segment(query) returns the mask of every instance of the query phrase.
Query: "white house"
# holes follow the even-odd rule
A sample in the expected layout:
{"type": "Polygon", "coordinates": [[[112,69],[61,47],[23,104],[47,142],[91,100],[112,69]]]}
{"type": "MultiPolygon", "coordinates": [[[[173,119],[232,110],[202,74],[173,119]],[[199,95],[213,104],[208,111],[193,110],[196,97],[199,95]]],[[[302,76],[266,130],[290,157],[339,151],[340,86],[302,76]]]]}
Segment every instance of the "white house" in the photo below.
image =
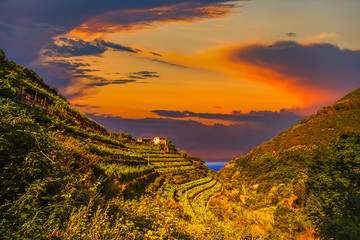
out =
{"type": "Polygon", "coordinates": [[[155,145],[162,144],[166,145],[166,138],[164,137],[155,137],[153,140],[153,141],[155,145]]]}

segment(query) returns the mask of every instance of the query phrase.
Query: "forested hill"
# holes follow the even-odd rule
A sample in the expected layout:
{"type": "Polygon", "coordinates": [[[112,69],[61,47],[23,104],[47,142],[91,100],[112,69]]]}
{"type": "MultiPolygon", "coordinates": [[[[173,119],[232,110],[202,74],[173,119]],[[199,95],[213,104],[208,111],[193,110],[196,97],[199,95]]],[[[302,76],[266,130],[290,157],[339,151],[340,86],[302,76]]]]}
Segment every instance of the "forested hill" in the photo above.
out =
{"type": "MultiPolygon", "coordinates": [[[[220,171],[224,182],[228,189],[236,190],[240,200],[236,205],[245,209],[249,208],[262,212],[264,216],[272,216],[275,222],[276,231],[284,231],[285,225],[290,238],[297,232],[307,231],[319,234],[324,237],[339,239],[360,239],[360,99],[360,87],[332,105],[321,109],[316,114],[302,121],[293,127],[282,132],[276,137],[254,149],[247,155],[234,160],[220,171]]],[[[274,234],[274,225],[269,229],[262,229],[265,234],[274,234]]]]}
{"type": "Polygon", "coordinates": [[[170,140],[157,145],[147,140],[135,141],[130,134],[111,132],[71,106],[67,100],[33,71],[8,60],[0,49],[0,214],[0,239],[223,239],[230,230],[217,221],[212,220],[215,216],[205,207],[212,195],[221,193],[222,185],[215,180],[216,176],[214,171],[208,169],[199,158],[193,157],[184,152],[178,152],[170,140]]]}

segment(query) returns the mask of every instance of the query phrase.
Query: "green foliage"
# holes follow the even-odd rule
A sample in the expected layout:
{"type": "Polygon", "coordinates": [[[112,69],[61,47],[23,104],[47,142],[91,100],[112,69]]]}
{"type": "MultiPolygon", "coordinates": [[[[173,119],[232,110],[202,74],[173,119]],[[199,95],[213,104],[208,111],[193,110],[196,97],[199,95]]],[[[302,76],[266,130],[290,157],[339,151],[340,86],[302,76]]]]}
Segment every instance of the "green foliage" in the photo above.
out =
{"type": "Polygon", "coordinates": [[[146,154],[144,158],[149,160],[151,163],[158,162],[156,163],[163,162],[189,162],[189,161],[185,159],[178,157],[180,158],[164,158],[160,157],[156,158],[152,157],[153,158],[148,158],[147,159],[146,154]]]}
{"type": "Polygon", "coordinates": [[[58,93],[58,89],[55,87],[50,87],[50,85],[49,84],[44,82],[42,78],[34,71],[30,69],[26,68],[24,68],[23,71],[25,75],[25,77],[40,87],[45,89],[50,92],[61,97],[63,100],[67,100],[65,98],[58,93]]]}
{"type": "MultiPolygon", "coordinates": [[[[1,99],[0,124],[0,176],[2,183],[0,187],[0,197],[1,201],[0,212],[0,233],[3,239],[124,239],[134,238],[149,239],[169,238],[192,239],[183,226],[189,226],[179,205],[173,205],[161,199],[156,200],[150,195],[146,197],[144,193],[142,199],[125,202],[121,199],[134,193],[138,194],[159,175],[153,174],[154,167],[145,165],[131,166],[103,161],[103,157],[91,154],[86,144],[69,136],[64,136],[53,130],[51,122],[47,125],[36,122],[36,115],[33,109],[14,103],[8,99],[1,99]]],[[[110,150],[112,145],[108,145],[105,149],[110,150]]]]}
{"type": "MultiPolygon", "coordinates": [[[[213,180],[210,178],[202,178],[197,180],[189,182],[188,182],[179,186],[176,190],[176,195],[175,193],[176,199],[177,199],[186,207],[189,212],[195,216],[197,216],[197,214],[194,209],[192,205],[193,200],[200,195],[201,195],[206,191],[210,189],[211,189],[218,184],[215,180],[213,180]]],[[[206,197],[205,198],[201,198],[200,205],[205,206],[207,200],[206,197]]],[[[206,208],[200,208],[200,212],[205,210],[204,209],[206,208]]]]}
{"type": "Polygon", "coordinates": [[[259,156],[256,161],[252,160],[250,156],[243,157],[236,160],[237,166],[243,176],[239,184],[246,182],[249,184],[258,184],[259,191],[269,191],[274,186],[281,184],[288,184],[301,173],[305,172],[306,165],[311,155],[311,151],[305,148],[299,147],[295,147],[278,153],[277,155],[269,153],[264,154],[259,156]]]}
{"type": "MultiPolygon", "coordinates": [[[[62,150],[60,145],[56,143],[53,132],[36,123],[26,108],[20,108],[10,101],[5,99],[1,99],[1,107],[0,116],[1,120],[0,129],[0,179],[2,183],[0,189],[0,197],[2,204],[0,208],[2,225],[1,231],[1,235],[10,238],[40,238],[44,232],[44,224],[54,225],[59,225],[66,215],[58,216],[59,212],[65,211],[71,207],[67,201],[62,202],[61,206],[57,206],[57,202],[62,198],[66,198],[64,194],[71,195],[71,190],[72,184],[77,184],[71,176],[67,176],[58,161],[59,157],[61,159],[62,150]],[[50,220],[46,220],[48,215],[50,220]],[[59,218],[53,219],[54,216],[59,218]]],[[[75,194],[74,198],[84,199],[88,192],[85,187],[82,196],[75,194]]]]}
{"type": "Polygon", "coordinates": [[[171,152],[177,152],[175,145],[169,140],[166,140],[166,146],[168,147],[168,151],[171,152]]]}
{"type": "Polygon", "coordinates": [[[309,178],[307,183],[310,199],[307,203],[310,217],[314,222],[319,230],[321,235],[328,238],[341,239],[360,239],[360,135],[355,133],[348,133],[341,136],[339,140],[335,141],[328,147],[321,148],[316,151],[309,167],[309,178]]]}
{"type": "Polygon", "coordinates": [[[154,167],[150,165],[151,166],[144,166],[140,165],[132,167],[132,166],[117,164],[101,164],[100,167],[105,170],[104,171],[107,176],[112,179],[116,179],[117,182],[122,183],[128,182],[132,180],[140,177],[150,173],[154,172],[154,167]]]}
{"type": "Polygon", "coordinates": [[[189,162],[172,162],[170,163],[165,164],[163,163],[152,163],[152,165],[156,168],[173,168],[186,166],[190,166],[193,165],[189,162]]]}
{"type": "Polygon", "coordinates": [[[187,191],[197,186],[202,185],[208,183],[213,180],[209,177],[205,177],[207,178],[202,178],[192,181],[184,183],[177,187],[177,192],[181,194],[184,194],[186,190],[187,191]]]}
{"type": "Polygon", "coordinates": [[[16,88],[15,88],[10,84],[9,80],[5,78],[0,80],[0,96],[7,97],[5,98],[10,98],[14,96],[16,92],[16,88]]]}
{"type": "Polygon", "coordinates": [[[140,154],[139,154],[135,152],[122,150],[117,148],[107,147],[109,146],[104,146],[99,144],[87,143],[85,147],[89,149],[89,151],[95,153],[100,156],[112,156],[120,160],[121,159],[126,159],[143,160],[143,159],[140,154]]]}

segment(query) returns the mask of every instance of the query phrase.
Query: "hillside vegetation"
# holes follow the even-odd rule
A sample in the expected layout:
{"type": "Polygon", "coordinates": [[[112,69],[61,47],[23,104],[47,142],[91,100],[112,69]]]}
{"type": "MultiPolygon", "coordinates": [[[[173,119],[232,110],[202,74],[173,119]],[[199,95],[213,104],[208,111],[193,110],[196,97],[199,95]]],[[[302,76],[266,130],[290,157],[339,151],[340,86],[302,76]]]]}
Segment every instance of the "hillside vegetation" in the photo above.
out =
{"type": "Polygon", "coordinates": [[[266,143],[252,150],[248,155],[234,160],[218,173],[207,168],[200,159],[178,151],[169,140],[164,146],[136,142],[130,134],[111,132],[71,106],[66,99],[34,72],[6,59],[5,55],[0,49],[0,239],[227,239],[312,239],[321,238],[344,239],[360,239],[360,89],[349,94],[331,106],[327,107],[266,143]]]}
{"type": "Polygon", "coordinates": [[[34,72],[6,59],[4,53],[0,51],[0,213],[0,239],[222,239],[227,233],[226,227],[214,220],[211,212],[206,209],[206,203],[215,194],[221,191],[222,185],[212,178],[214,173],[206,167],[199,158],[192,157],[184,152],[178,152],[169,140],[166,145],[138,144],[129,134],[111,132],[71,106],[57,90],[47,84],[34,72]]]}
{"type": "Polygon", "coordinates": [[[225,218],[235,214],[236,216],[245,215],[242,219],[250,219],[247,224],[251,227],[260,229],[261,236],[272,239],[294,239],[299,238],[308,239],[316,236],[320,237],[338,239],[360,239],[360,89],[357,89],[330,106],[320,109],[317,114],[308,118],[291,128],[282,132],[278,136],[254,149],[247,155],[234,160],[222,169],[221,174],[225,185],[231,192],[225,196],[219,196],[218,201],[226,202],[236,210],[227,211],[220,208],[218,215],[225,218]]]}

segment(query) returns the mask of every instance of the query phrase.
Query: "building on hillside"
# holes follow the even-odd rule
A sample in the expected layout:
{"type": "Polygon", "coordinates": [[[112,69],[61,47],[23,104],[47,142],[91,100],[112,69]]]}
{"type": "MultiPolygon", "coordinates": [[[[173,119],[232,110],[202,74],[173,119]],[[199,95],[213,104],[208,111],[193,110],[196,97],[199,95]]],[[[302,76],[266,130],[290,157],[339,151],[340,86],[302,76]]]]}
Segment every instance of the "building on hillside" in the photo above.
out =
{"type": "Polygon", "coordinates": [[[166,145],[166,138],[164,137],[155,137],[153,140],[153,141],[155,145],[162,144],[166,145]]]}
{"type": "Polygon", "coordinates": [[[138,143],[151,144],[152,142],[150,138],[137,138],[136,141],[138,143]]]}
{"type": "Polygon", "coordinates": [[[13,101],[25,104],[32,107],[35,107],[35,105],[42,107],[45,112],[47,111],[48,107],[53,102],[43,93],[41,93],[33,89],[22,86],[22,88],[20,92],[16,92],[15,96],[13,97],[13,101]]]}

